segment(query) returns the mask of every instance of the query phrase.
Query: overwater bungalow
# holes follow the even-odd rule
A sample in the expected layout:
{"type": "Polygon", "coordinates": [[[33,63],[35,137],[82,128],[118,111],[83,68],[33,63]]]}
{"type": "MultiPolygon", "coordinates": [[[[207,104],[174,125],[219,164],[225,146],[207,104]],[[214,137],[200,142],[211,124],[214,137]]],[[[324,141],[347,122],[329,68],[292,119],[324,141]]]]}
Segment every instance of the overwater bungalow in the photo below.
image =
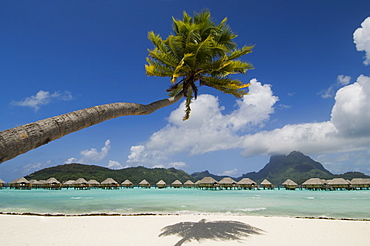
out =
{"type": "Polygon", "coordinates": [[[162,180],[161,180],[157,182],[156,185],[157,188],[166,188],[167,186],[167,184],[162,180]]]}
{"type": "Polygon", "coordinates": [[[119,184],[119,183],[112,178],[108,178],[101,182],[101,183],[100,187],[106,189],[118,189],[120,185],[119,184]]]}
{"type": "Polygon", "coordinates": [[[351,183],[351,187],[354,189],[361,189],[359,190],[365,189],[369,189],[370,187],[370,179],[364,178],[354,178],[349,182],[351,183]]]}
{"type": "Polygon", "coordinates": [[[286,181],[281,184],[283,185],[285,189],[290,190],[295,190],[297,188],[298,184],[290,179],[287,179],[286,181]]]}
{"type": "Polygon", "coordinates": [[[23,177],[20,178],[15,180],[9,183],[9,187],[11,188],[20,189],[31,189],[31,185],[29,181],[23,177]]]}
{"type": "Polygon", "coordinates": [[[139,183],[139,187],[144,188],[150,188],[151,186],[149,182],[144,179],[145,180],[143,180],[139,183]]]}
{"type": "Polygon", "coordinates": [[[44,187],[42,188],[53,189],[61,189],[62,185],[58,180],[53,177],[52,177],[48,179],[47,179],[44,184],[44,187]]]}
{"type": "Polygon", "coordinates": [[[184,185],[180,182],[182,181],[176,180],[170,185],[174,188],[180,188],[184,185]]]}
{"type": "Polygon", "coordinates": [[[5,185],[5,180],[4,182],[1,178],[0,181],[0,189],[2,189],[5,185]]]}
{"type": "Polygon", "coordinates": [[[127,179],[121,183],[121,186],[125,188],[134,188],[134,184],[129,180],[127,179]]]}
{"type": "Polygon", "coordinates": [[[249,178],[245,178],[241,179],[238,183],[237,181],[237,184],[240,189],[250,189],[250,190],[254,188],[257,188],[257,183],[249,178]]]}
{"type": "Polygon", "coordinates": [[[324,181],[319,178],[311,178],[307,180],[301,185],[305,188],[311,190],[317,190],[324,189],[325,181],[324,181]]]}
{"type": "Polygon", "coordinates": [[[186,188],[193,188],[195,185],[193,181],[189,180],[188,180],[184,183],[183,187],[186,188]]]}
{"type": "Polygon", "coordinates": [[[30,180],[29,180],[31,187],[32,188],[34,188],[39,189],[37,188],[42,188],[41,184],[38,180],[34,179],[30,180]]]}
{"type": "Polygon", "coordinates": [[[262,188],[265,189],[273,189],[274,187],[272,183],[266,179],[264,179],[261,183],[262,188]]]}
{"type": "Polygon", "coordinates": [[[74,189],[90,189],[90,187],[87,181],[83,178],[80,178],[78,179],[73,183],[74,189]]]}
{"type": "Polygon", "coordinates": [[[231,189],[235,188],[234,189],[238,187],[236,181],[229,177],[226,177],[224,178],[218,182],[220,189],[231,189]]]}
{"type": "Polygon", "coordinates": [[[349,189],[350,187],[350,182],[342,178],[333,178],[335,179],[329,180],[327,181],[327,185],[329,189],[349,189]]]}
{"type": "Polygon", "coordinates": [[[68,180],[64,182],[63,181],[62,187],[64,188],[68,188],[66,189],[73,187],[74,187],[75,180],[68,180]]]}
{"type": "Polygon", "coordinates": [[[213,178],[211,177],[204,177],[203,179],[199,180],[198,187],[202,189],[215,189],[219,188],[218,182],[213,178]]]}
{"type": "Polygon", "coordinates": [[[93,188],[99,188],[100,187],[100,183],[96,180],[90,179],[92,180],[90,180],[87,182],[90,187],[93,188]]]}

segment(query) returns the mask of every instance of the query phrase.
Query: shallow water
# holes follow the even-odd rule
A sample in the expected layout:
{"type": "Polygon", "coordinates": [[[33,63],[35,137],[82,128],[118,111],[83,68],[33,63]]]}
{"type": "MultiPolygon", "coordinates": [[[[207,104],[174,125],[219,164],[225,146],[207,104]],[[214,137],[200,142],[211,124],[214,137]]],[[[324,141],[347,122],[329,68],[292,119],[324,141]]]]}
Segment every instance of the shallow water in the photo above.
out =
{"type": "Polygon", "coordinates": [[[71,214],[110,213],[128,214],[149,213],[174,214],[221,213],[226,214],[263,216],[320,217],[366,219],[370,219],[370,190],[344,191],[272,190],[216,190],[180,189],[167,188],[163,189],[147,189],[136,188],[132,189],[104,190],[100,189],[82,190],[65,189],[61,190],[16,190],[4,189],[0,190],[0,212],[32,213],[71,214]]]}

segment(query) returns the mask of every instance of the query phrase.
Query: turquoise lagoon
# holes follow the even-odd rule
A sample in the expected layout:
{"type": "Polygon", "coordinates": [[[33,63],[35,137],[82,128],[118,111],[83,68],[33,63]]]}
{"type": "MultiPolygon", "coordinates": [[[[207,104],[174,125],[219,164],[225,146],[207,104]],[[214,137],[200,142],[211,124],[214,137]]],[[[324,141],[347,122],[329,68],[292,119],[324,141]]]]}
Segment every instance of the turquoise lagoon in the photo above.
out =
{"type": "Polygon", "coordinates": [[[370,190],[335,191],[283,190],[214,190],[180,189],[169,188],[163,189],[149,189],[136,188],[130,189],[104,190],[100,189],[82,190],[65,189],[59,190],[45,190],[41,189],[25,190],[0,189],[0,212],[9,213],[66,214],[70,215],[103,213],[112,214],[143,214],[147,213],[162,214],[220,214],[266,216],[311,217],[321,217],[357,219],[370,219],[370,190]]]}

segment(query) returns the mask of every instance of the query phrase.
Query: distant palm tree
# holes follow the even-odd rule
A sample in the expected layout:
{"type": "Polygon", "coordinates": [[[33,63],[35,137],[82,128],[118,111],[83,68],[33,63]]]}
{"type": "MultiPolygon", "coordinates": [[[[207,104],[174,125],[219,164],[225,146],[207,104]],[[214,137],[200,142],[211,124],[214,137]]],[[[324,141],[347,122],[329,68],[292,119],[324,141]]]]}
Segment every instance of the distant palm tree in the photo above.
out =
{"type": "Polygon", "coordinates": [[[240,81],[229,77],[230,74],[244,73],[253,66],[249,64],[236,59],[252,51],[252,46],[246,46],[238,50],[233,40],[236,36],[226,24],[226,17],[218,26],[211,20],[209,11],[204,11],[199,14],[195,14],[193,18],[184,12],[183,20],[173,19],[175,34],[169,36],[165,41],[159,36],[150,31],[148,36],[155,46],[154,50],[149,50],[149,55],[147,59],[146,72],[148,76],[157,76],[170,77],[173,84],[168,90],[171,97],[146,105],[131,103],[115,103],[97,106],[80,110],[17,127],[0,132],[0,163],[12,159],[19,155],[71,133],[116,117],[131,115],[145,115],[176,102],[184,96],[186,97],[186,113],[184,120],[190,117],[190,106],[193,95],[196,99],[198,89],[195,84],[198,80],[200,85],[205,85],[233,95],[240,98],[247,93],[242,89],[248,86],[240,81]]]}
{"type": "Polygon", "coordinates": [[[257,235],[262,233],[264,231],[262,230],[239,221],[211,221],[207,222],[204,218],[198,222],[182,222],[164,227],[162,230],[163,231],[159,236],[164,236],[177,235],[182,237],[174,246],[181,246],[183,243],[192,241],[193,240],[201,241],[206,239],[211,240],[239,240],[243,237],[248,237],[253,234],[257,235]]]}
{"type": "Polygon", "coordinates": [[[251,52],[254,46],[245,46],[239,49],[233,39],[237,37],[226,24],[227,18],[223,19],[220,24],[217,25],[213,22],[209,11],[204,11],[200,13],[195,13],[193,18],[184,11],[182,20],[177,20],[173,18],[173,28],[174,34],[169,36],[164,40],[153,32],[149,32],[148,37],[156,47],[149,51],[149,56],[147,59],[146,72],[148,76],[171,77],[172,86],[167,91],[173,96],[183,93],[186,98],[186,112],[184,120],[188,119],[191,111],[190,106],[193,96],[196,100],[198,90],[196,83],[214,88],[225,93],[231,94],[237,97],[241,97],[246,94],[246,90],[241,90],[250,84],[244,84],[239,80],[230,78],[229,74],[245,74],[247,70],[252,68],[251,64],[236,59],[251,52]]]}

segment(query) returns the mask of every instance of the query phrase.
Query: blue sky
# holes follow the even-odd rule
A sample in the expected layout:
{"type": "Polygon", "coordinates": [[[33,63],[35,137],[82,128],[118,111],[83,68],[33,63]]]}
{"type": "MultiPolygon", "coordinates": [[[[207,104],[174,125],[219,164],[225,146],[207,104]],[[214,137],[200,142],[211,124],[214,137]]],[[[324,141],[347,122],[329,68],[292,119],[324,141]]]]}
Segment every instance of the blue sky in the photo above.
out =
{"type": "Polygon", "coordinates": [[[190,173],[207,169],[212,173],[236,176],[261,169],[273,154],[287,154],[294,150],[300,151],[318,161],[335,174],[355,170],[370,174],[370,58],[370,1],[250,1],[246,0],[224,1],[157,1],[110,1],[21,1],[0,1],[0,116],[0,131],[42,119],[88,107],[115,102],[132,102],[145,104],[167,97],[166,90],[171,82],[165,78],[146,77],[144,67],[147,50],[153,46],[147,39],[147,31],[153,31],[165,37],[171,33],[172,17],[181,18],[183,10],[192,13],[208,8],[217,23],[228,16],[228,23],[238,36],[235,41],[240,45],[255,45],[254,52],[242,58],[256,67],[238,78],[246,82],[251,81],[250,94],[241,100],[201,86],[199,99],[192,104],[193,109],[190,121],[182,122],[183,106],[181,102],[146,116],[131,116],[114,119],[69,135],[4,163],[0,164],[0,178],[9,181],[43,168],[73,162],[98,165],[115,169],[132,166],[163,167],[175,167],[190,173]]]}

